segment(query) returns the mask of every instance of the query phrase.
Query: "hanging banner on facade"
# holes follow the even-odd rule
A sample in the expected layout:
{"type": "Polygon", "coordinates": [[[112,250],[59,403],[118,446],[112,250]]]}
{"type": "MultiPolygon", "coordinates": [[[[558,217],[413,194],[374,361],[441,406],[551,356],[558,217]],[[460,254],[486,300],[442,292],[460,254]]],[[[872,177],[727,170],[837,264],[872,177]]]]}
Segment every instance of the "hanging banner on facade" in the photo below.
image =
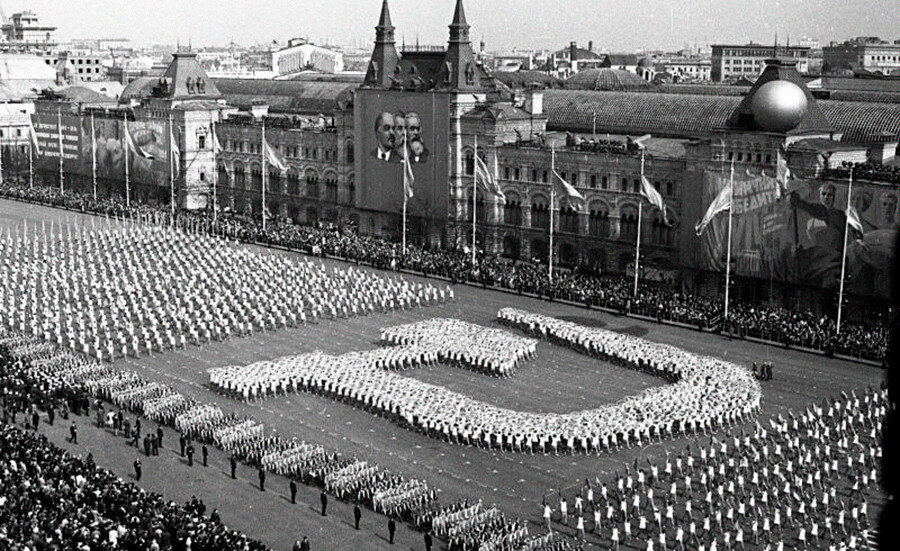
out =
{"type": "MultiPolygon", "coordinates": [[[[767,279],[835,290],[839,285],[846,218],[848,182],[808,180],[790,182],[789,190],[779,199],[778,184],[774,177],[735,172],[732,242],[732,271],[737,275],[767,279]]],[[[894,239],[897,233],[898,192],[888,186],[867,182],[853,184],[851,204],[859,215],[863,231],[851,230],[847,243],[845,293],[888,298],[894,239]]],[[[728,216],[726,211],[714,218],[701,238],[701,261],[705,270],[724,271],[727,253],[728,216]]],[[[703,184],[703,207],[708,206],[729,180],[729,172],[706,172],[703,184]]]]}

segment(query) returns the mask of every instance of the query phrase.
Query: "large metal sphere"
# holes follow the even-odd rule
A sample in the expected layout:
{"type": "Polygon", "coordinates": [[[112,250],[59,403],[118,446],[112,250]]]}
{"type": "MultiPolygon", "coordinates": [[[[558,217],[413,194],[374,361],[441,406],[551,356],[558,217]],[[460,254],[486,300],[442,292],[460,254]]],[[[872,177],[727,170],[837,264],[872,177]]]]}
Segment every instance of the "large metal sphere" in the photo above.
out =
{"type": "Polygon", "coordinates": [[[805,94],[799,86],[789,81],[783,80],[775,80],[762,85],[756,92],[751,103],[751,108],[755,121],[765,130],[776,132],[784,132],[792,129],[800,123],[806,111],[808,104],[805,94]]]}

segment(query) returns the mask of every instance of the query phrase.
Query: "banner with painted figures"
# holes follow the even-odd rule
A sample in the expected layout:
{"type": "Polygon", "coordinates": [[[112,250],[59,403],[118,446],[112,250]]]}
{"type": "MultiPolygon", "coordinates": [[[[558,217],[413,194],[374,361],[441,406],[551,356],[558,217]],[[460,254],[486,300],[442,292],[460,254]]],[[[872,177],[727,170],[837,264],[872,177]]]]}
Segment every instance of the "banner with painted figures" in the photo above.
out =
{"type": "MultiPolygon", "coordinates": [[[[836,290],[839,284],[844,243],[844,228],[848,227],[845,292],[864,296],[889,297],[890,270],[897,229],[898,192],[888,186],[867,182],[854,182],[849,210],[847,206],[848,182],[809,180],[792,180],[783,191],[774,175],[734,172],[731,268],[736,275],[794,283],[836,290]]],[[[713,218],[700,237],[702,268],[724,272],[727,253],[728,213],[726,208],[713,218]]],[[[704,177],[702,203],[705,208],[711,205],[731,180],[728,170],[721,172],[707,172],[704,177]]]]}

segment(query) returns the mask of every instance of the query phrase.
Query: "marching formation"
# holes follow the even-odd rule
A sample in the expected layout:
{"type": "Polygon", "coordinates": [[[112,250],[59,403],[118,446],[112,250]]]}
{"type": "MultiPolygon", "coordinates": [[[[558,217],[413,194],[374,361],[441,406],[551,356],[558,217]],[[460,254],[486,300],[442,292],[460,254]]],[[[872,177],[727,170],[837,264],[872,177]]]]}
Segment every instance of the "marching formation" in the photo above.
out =
{"type": "Polygon", "coordinates": [[[853,392],[808,408],[800,415],[779,416],[746,432],[742,430],[719,440],[711,437],[708,443],[656,462],[638,463],[606,481],[586,482],[576,495],[563,495],[555,508],[544,502],[544,517],[569,526],[574,523],[581,536],[600,540],[602,545],[617,549],[621,545],[648,549],[685,548],[709,551],[732,548],[774,550],[815,548],[831,550],[868,548],[871,523],[868,506],[880,482],[882,426],[889,407],[886,389],[869,390],[859,395],[853,392]]]}
{"type": "Polygon", "coordinates": [[[95,228],[82,227],[18,234],[0,239],[0,256],[4,264],[0,280],[0,311],[7,329],[35,336],[101,360],[131,357],[179,347],[310,322],[326,316],[343,317],[436,304],[452,299],[452,291],[396,278],[388,278],[352,268],[331,268],[286,255],[266,254],[227,244],[224,240],[147,225],[120,225],[95,228]]]}
{"type": "Polygon", "coordinates": [[[498,312],[499,321],[550,341],[628,368],[640,370],[662,377],[673,384],[647,390],[614,404],[597,409],[569,414],[570,423],[563,440],[567,451],[605,449],[635,444],[682,434],[704,432],[744,422],[759,411],[761,388],[747,368],[719,359],[698,355],[676,347],[657,343],[634,336],[597,328],[588,327],[547,316],[505,307],[498,312]]]}
{"type": "Polygon", "coordinates": [[[749,371],[737,365],[645,340],[512,309],[503,309],[497,314],[500,321],[577,350],[661,376],[674,383],[601,408],[564,414],[522,412],[493,406],[448,389],[392,373],[393,366],[432,362],[438,359],[491,365],[492,347],[508,346],[504,358],[525,358],[534,353],[535,340],[519,339],[505,332],[441,319],[381,330],[383,340],[400,345],[383,351],[354,352],[338,356],[315,352],[253,363],[247,366],[229,366],[209,370],[211,385],[246,400],[280,392],[316,392],[351,404],[431,435],[458,443],[533,453],[595,453],[654,439],[721,428],[748,419],[758,410],[761,391],[749,371]],[[489,335],[490,346],[474,344],[481,333],[489,335]],[[461,343],[471,345],[469,350],[452,346],[458,335],[461,343]]]}
{"type": "Polygon", "coordinates": [[[570,540],[550,535],[529,536],[524,526],[501,515],[456,517],[444,514],[464,509],[466,500],[446,506],[439,503],[436,491],[423,481],[405,477],[359,459],[327,450],[319,444],[272,435],[255,419],[227,414],[217,406],[200,403],[177,393],[174,389],[145,380],[133,373],[116,369],[72,352],[21,334],[0,337],[0,353],[12,370],[18,385],[40,390],[47,400],[68,400],[84,391],[105,399],[137,414],[152,412],[154,421],[179,429],[189,446],[192,440],[213,444],[229,452],[236,460],[322,488],[342,499],[365,505],[392,518],[402,519],[426,531],[436,519],[454,549],[467,550],[479,548],[518,551],[574,551],[578,546],[570,540]]]}
{"type": "Polygon", "coordinates": [[[503,330],[490,328],[456,319],[440,318],[433,318],[428,320],[397,326],[381,330],[381,341],[385,343],[404,346],[411,345],[423,346],[436,352],[443,363],[462,366],[493,375],[504,376],[511,376],[518,362],[529,359],[534,356],[537,340],[519,337],[503,330]]]}

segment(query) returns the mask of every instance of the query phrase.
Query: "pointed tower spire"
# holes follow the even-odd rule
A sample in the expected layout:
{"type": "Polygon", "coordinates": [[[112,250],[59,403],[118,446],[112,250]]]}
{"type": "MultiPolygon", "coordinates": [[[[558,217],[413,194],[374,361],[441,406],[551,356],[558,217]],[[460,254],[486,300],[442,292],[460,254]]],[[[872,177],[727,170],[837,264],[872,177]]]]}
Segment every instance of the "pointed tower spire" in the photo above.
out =
{"type": "Polygon", "coordinates": [[[373,51],[365,79],[364,84],[370,86],[391,87],[391,78],[399,62],[399,57],[396,50],[394,40],[394,27],[391,22],[388,4],[388,0],[383,0],[382,8],[378,24],[375,28],[376,36],[373,51]]]}
{"type": "Polygon", "coordinates": [[[450,29],[450,42],[469,43],[469,26],[466,21],[464,9],[462,0],[457,0],[453,19],[449,27],[450,29]]]}
{"type": "Polygon", "coordinates": [[[482,73],[476,62],[475,56],[470,43],[469,32],[470,27],[466,21],[464,9],[462,0],[457,0],[453,19],[449,27],[449,39],[443,67],[441,72],[442,86],[457,90],[470,90],[482,88],[481,79],[482,73]]]}

